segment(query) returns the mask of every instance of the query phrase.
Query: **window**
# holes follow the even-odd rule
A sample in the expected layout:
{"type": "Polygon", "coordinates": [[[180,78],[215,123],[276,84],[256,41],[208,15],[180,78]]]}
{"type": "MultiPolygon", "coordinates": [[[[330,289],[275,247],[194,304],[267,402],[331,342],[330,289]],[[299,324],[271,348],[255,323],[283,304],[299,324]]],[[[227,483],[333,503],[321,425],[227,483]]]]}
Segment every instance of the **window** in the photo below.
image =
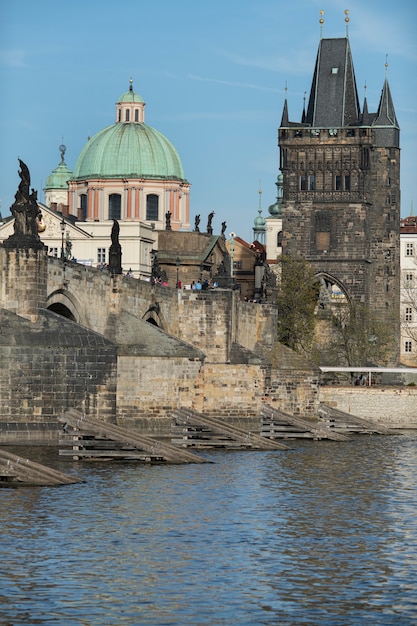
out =
{"type": "Polygon", "coordinates": [[[242,262],[240,261],[234,261],[233,264],[233,268],[236,269],[242,269],[242,262]]]}
{"type": "Polygon", "coordinates": [[[414,254],[414,244],[412,243],[406,243],[406,256],[413,256],[414,254]]]}
{"type": "Polygon", "coordinates": [[[411,286],[411,283],[413,283],[413,274],[411,273],[407,273],[405,276],[405,280],[407,284],[408,282],[408,286],[411,286]]]}
{"type": "Polygon", "coordinates": [[[336,175],[334,181],[334,190],[337,191],[341,191],[341,177],[340,175],[336,175]]]}
{"type": "Polygon", "coordinates": [[[158,221],[159,197],[155,194],[148,194],[146,200],[146,220],[158,221]]]}
{"type": "Polygon", "coordinates": [[[405,312],[405,321],[410,322],[412,321],[412,308],[410,307],[406,307],[405,312]]]}
{"type": "Polygon", "coordinates": [[[87,198],[88,198],[87,194],[81,194],[80,197],[81,221],[86,221],[87,217],[87,213],[88,205],[87,198]]]}
{"type": "Polygon", "coordinates": [[[109,194],[108,213],[108,219],[113,220],[121,220],[121,194],[109,194]]]}
{"type": "Polygon", "coordinates": [[[54,257],[57,258],[58,256],[58,248],[54,247],[50,247],[52,248],[49,248],[49,254],[54,257]]]}
{"type": "Polygon", "coordinates": [[[139,120],[139,110],[137,109],[135,109],[135,122],[138,122],[139,120]]]}
{"type": "Polygon", "coordinates": [[[130,121],[130,111],[128,108],[125,113],[125,121],[128,122],[130,121]]]}
{"type": "Polygon", "coordinates": [[[307,191],[307,178],[305,175],[301,175],[300,178],[300,190],[303,191],[307,191]]]}
{"type": "Polygon", "coordinates": [[[351,180],[350,175],[345,175],[344,178],[344,190],[346,191],[350,191],[351,185],[351,180]]]}
{"type": "Polygon", "coordinates": [[[404,352],[409,353],[413,352],[412,351],[412,341],[407,340],[404,344],[404,352]]]}
{"type": "Polygon", "coordinates": [[[369,169],[369,148],[364,148],[362,149],[361,158],[361,165],[362,169],[369,169]]]}
{"type": "Polygon", "coordinates": [[[106,261],[106,248],[98,248],[97,251],[97,263],[100,264],[104,264],[106,261]]]}
{"type": "Polygon", "coordinates": [[[314,191],[315,189],[315,177],[314,175],[310,175],[309,178],[309,189],[310,191],[314,191]]]}
{"type": "Polygon", "coordinates": [[[281,231],[280,230],[277,234],[277,247],[282,247],[283,237],[283,232],[281,231]]]}

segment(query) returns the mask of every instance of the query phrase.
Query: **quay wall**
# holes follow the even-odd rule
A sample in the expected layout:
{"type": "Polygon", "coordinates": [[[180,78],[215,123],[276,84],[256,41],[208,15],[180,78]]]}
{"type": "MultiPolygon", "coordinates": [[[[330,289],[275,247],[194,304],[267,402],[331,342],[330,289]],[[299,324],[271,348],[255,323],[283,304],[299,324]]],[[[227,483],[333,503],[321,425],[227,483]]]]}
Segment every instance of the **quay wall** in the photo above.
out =
{"type": "Polygon", "coordinates": [[[320,401],[336,409],[390,428],[407,429],[417,429],[417,387],[412,386],[402,387],[354,387],[320,386],[320,401]]]}

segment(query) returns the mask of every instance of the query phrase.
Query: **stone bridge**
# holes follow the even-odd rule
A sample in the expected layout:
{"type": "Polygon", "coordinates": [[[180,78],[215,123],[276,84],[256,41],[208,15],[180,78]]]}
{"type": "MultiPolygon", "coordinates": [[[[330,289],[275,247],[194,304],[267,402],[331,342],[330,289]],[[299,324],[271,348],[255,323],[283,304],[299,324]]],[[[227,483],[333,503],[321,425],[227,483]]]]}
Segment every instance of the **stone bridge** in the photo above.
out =
{"type": "Polygon", "coordinates": [[[2,363],[0,382],[0,419],[5,423],[23,422],[34,427],[56,421],[56,415],[69,408],[76,408],[94,417],[153,432],[166,428],[173,410],[181,405],[209,415],[235,419],[253,419],[260,415],[260,407],[266,401],[286,411],[307,417],[316,415],[318,399],[318,372],[275,341],[277,311],[274,305],[242,302],[234,290],[185,291],[157,285],[47,256],[43,250],[5,248],[0,246],[0,356],[2,363]]]}

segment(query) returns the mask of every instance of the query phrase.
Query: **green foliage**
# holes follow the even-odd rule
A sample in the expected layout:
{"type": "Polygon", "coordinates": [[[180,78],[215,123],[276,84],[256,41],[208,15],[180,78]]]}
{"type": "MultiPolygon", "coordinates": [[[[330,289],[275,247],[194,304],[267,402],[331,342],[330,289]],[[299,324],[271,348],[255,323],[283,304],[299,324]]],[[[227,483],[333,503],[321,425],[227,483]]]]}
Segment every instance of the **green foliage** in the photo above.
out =
{"type": "Polygon", "coordinates": [[[281,255],[278,261],[280,268],[281,279],[277,298],[278,312],[278,340],[297,352],[307,354],[311,353],[314,340],[315,314],[320,288],[319,282],[315,279],[313,267],[300,257],[292,257],[285,255],[281,255]]]}

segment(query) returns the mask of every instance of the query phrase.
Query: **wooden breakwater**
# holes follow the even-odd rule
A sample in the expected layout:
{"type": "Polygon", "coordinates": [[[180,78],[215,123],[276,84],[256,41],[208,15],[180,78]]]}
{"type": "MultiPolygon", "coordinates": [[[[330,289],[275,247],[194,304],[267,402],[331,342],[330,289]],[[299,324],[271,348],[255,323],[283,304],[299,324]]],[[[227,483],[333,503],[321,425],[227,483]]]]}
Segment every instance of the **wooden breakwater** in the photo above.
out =
{"type": "Polygon", "coordinates": [[[70,456],[78,460],[96,459],[117,460],[132,460],[151,463],[203,463],[208,461],[190,452],[153,438],[135,432],[110,423],[97,420],[84,415],[74,409],[70,409],[57,419],[64,426],[60,439],[59,455],[70,456]]]}
{"type": "Polygon", "coordinates": [[[329,428],[318,420],[307,420],[282,411],[265,404],[261,407],[262,427],[261,433],[265,437],[280,439],[293,439],[306,438],[318,440],[325,439],[339,441],[347,441],[348,437],[329,428]]]}
{"type": "Polygon", "coordinates": [[[339,433],[366,434],[378,434],[389,435],[396,434],[394,430],[376,423],[337,409],[328,405],[321,403],[319,407],[319,416],[321,421],[327,428],[339,433]]]}
{"type": "Polygon", "coordinates": [[[0,450],[0,487],[39,486],[58,486],[78,483],[83,481],[77,477],[65,474],[59,471],[14,454],[4,450],[0,450]]]}
{"type": "Polygon", "coordinates": [[[183,447],[206,448],[215,448],[265,450],[289,450],[288,446],[264,437],[259,434],[231,425],[225,421],[187,409],[177,409],[172,414],[173,419],[172,434],[172,442],[183,447]]]}

